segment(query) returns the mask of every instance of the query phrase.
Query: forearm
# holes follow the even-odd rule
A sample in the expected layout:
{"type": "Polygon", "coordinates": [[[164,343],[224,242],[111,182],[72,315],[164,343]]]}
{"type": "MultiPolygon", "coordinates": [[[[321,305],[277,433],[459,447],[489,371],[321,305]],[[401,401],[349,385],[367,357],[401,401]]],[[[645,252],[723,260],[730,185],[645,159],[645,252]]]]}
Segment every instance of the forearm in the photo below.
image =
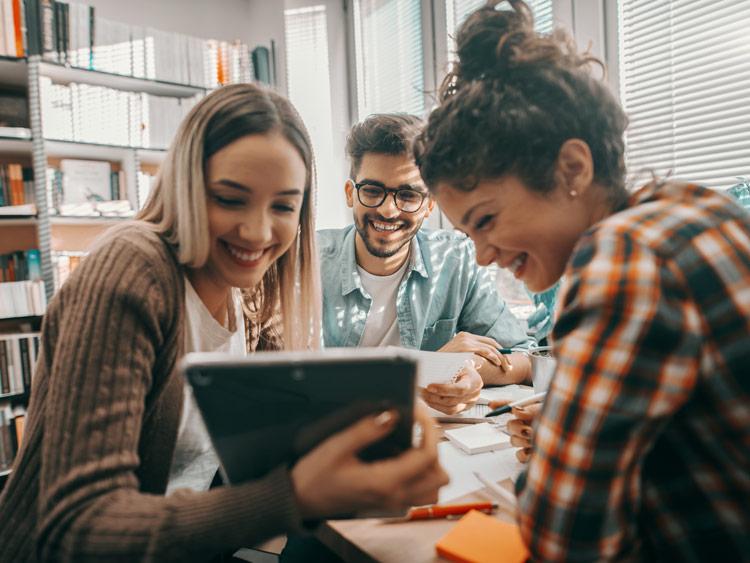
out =
{"type": "Polygon", "coordinates": [[[505,371],[500,367],[486,360],[478,370],[485,385],[495,385],[522,384],[531,382],[531,365],[528,356],[523,353],[512,353],[509,357],[512,367],[510,371],[505,371]]]}
{"type": "Polygon", "coordinates": [[[179,491],[168,497],[144,494],[132,489],[119,489],[93,498],[71,518],[59,518],[51,514],[41,527],[39,550],[43,560],[76,561],[131,560],[154,561],[174,560],[187,561],[205,561],[217,554],[235,549],[244,545],[254,545],[274,535],[299,530],[300,519],[288,470],[281,467],[263,479],[235,487],[222,487],[205,492],[179,491]]]}

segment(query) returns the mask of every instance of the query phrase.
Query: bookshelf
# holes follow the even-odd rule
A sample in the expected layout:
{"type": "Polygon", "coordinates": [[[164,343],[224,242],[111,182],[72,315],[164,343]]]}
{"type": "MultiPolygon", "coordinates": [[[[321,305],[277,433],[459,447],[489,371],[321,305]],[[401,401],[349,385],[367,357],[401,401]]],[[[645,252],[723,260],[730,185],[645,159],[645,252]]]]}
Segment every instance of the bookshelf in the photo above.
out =
{"type": "MultiPolygon", "coordinates": [[[[26,21],[22,32],[14,28],[15,37],[25,32],[22,51],[16,40],[14,57],[0,51],[0,179],[6,191],[0,201],[0,256],[25,256],[36,248],[43,286],[37,282],[4,282],[0,277],[0,290],[16,297],[19,283],[29,283],[34,306],[28,310],[37,313],[39,303],[51,299],[56,287],[76,267],[96,238],[109,228],[128,219],[142,206],[176,127],[192,105],[211,90],[226,83],[251,81],[253,73],[249,48],[238,42],[221,42],[123,24],[98,17],[90,6],[53,0],[20,0],[26,21]],[[76,202],[64,198],[84,195],[81,172],[87,162],[90,169],[108,170],[110,198],[102,198],[100,192],[84,192],[90,212],[74,213],[76,202]],[[6,173],[10,164],[22,170],[22,196],[8,194],[11,177],[6,173]],[[23,100],[23,119],[12,120],[18,101],[23,100]],[[118,209],[117,202],[129,203],[128,209],[118,209]]],[[[36,357],[37,334],[42,325],[42,315],[21,314],[15,299],[4,300],[13,306],[0,311],[0,487],[10,471],[3,464],[9,445],[4,430],[23,423],[23,410],[28,404],[31,368],[36,357]],[[14,364],[16,371],[9,367],[11,344],[14,364]]]]}

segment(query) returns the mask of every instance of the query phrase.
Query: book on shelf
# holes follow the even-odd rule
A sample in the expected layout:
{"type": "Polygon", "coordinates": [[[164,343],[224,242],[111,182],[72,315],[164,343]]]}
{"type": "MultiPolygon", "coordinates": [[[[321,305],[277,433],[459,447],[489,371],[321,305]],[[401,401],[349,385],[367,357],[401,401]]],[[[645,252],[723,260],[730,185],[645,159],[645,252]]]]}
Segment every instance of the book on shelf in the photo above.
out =
{"type": "Polygon", "coordinates": [[[24,57],[26,54],[26,36],[25,32],[26,24],[26,18],[24,0],[0,0],[0,55],[11,57],[24,57]]]}
{"type": "Polygon", "coordinates": [[[29,392],[31,388],[31,383],[34,376],[39,352],[40,332],[21,332],[10,334],[0,334],[0,398],[29,392]]]}
{"type": "Polygon", "coordinates": [[[6,138],[24,140],[31,140],[31,131],[26,127],[20,127],[0,126],[0,138],[6,138]]]}
{"type": "Polygon", "coordinates": [[[50,0],[26,0],[31,6],[31,11],[40,14],[29,18],[29,35],[41,44],[44,58],[49,61],[86,69],[205,88],[210,88],[229,83],[250,81],[252,75],[252,68],[248,46],[239,41],[231,42],[209,41],[196,37],[113,21],[97,15],[94,7],[79,3],[50,0]]]}
{"type": "Polygon", "coordinates": [[[25,426],[26,411],[24,407],[20,405],[12,406],[10,402],[5,401],[0,404],[0,471],[6,471],[11,469],[14,460],[22,444],[25,426]]]}
{"type": "MultiPolygon", "coordinates": [[[[4,206],[22,206],[34,203],[34,194],[33,171],[31,167],[24,166],[20,163],[7,163],[5,164],[0,164],[0,216],[7,213],[3,213],[4,206]]],[[[8,214],[18,215],[23,213],[9,213],[8,214]]]]}
{"type": "Polygon", "coordinates": [[[176,98],[152,95],[145,93],[123,91],[106,87],[72,83],[67,85],[54,83],[49,77],[40,77],[42,108],[42,123],[43,135],[50,139],[131,147],[164,149],[168,147],[179,124],[198,100],[201,95],[185,98],[176,98]]]}
{"type": "Polygon", "coordinates": [[[0,137],[6,137],[24,139],[30,139],[28,101],[26,93],[13,90],[4,90],[0,92],[0,137]]]}
{"type": "Polygon", "coordinates": [[[9,318],[44,315],[46,307],[46,297],[44,284],[42,279],[40,250],[32,249],[0,255],[0,318],[9,318]]]}
{"type": "Polygon", "coordinates": [[[51,215],[79,217],[133,217],[136,207],[135,194],[129,194],[124,170],[112,170],[111,162],[73,159],[61,159],[59,168],[51,167],[47,168],[47,200],[51,215]]]}
{"type": "Polygon", "coordinates": [[[46,297],[44,283],[42,280],[27,281],[22,281],[4,282],[0,283],[0,319],[5,318],[14,318],[32,316],[40,316],[44,314],[46,307],[46,297]]]}
{"type": "Polygon", "coordinates": [[[78,266],[86,255],[86,252],[57,251],[52,253],[52,258],[54,281],[55,286],[54,288],[55,292],[58,291],[70,275],[78,266]]]}
{"type": "Polygon", "coordinates": [[[29,281],[33,281],[40,280],[42,276],[41,269],[41,261],[39,249],[29,249],[31,250],[19,251],[0,255],[0,282],[29,281]]]}

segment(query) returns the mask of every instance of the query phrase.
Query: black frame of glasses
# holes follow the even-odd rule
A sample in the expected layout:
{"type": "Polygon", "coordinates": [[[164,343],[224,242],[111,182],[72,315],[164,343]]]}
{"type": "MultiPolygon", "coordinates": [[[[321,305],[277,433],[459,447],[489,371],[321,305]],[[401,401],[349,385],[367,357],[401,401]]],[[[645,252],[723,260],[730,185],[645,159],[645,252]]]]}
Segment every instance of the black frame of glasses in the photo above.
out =
{"type": "Polygon", "coordinates": [[[374,209],[380,207],[385,201],[389,194],[393,195],[395,207],[404,213],[415,213],[422,209],[424,202],[430,195],[410,188],[390,188],[370,182],[364,182],[358,183],[352,179],[353,186],[356,188],[358,201],[365,207],[374,209]],[[377,205],[369,205],[363,202],[360,195],[360,189],[365,186],[368,186],[383,189],[383,196],[377,205]],[[408,192],[416,194],[422,198],[417,208],[413,210],[406,210],[401,208],[397,196],[401,192],[408,192]]]}

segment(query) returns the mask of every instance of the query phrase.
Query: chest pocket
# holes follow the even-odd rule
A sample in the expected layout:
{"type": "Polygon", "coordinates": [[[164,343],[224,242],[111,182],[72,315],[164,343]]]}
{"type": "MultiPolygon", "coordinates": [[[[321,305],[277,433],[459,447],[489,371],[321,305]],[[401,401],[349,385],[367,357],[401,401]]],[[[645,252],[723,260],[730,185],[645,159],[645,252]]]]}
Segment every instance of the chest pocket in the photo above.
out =
{"type": "Polygon", "coordinates": [[[442,319],[427,327],[425,329],[420,348],[424,350],[434,351],[440,348],[454,337],[456,329],[457,319],[442,319]]]}

